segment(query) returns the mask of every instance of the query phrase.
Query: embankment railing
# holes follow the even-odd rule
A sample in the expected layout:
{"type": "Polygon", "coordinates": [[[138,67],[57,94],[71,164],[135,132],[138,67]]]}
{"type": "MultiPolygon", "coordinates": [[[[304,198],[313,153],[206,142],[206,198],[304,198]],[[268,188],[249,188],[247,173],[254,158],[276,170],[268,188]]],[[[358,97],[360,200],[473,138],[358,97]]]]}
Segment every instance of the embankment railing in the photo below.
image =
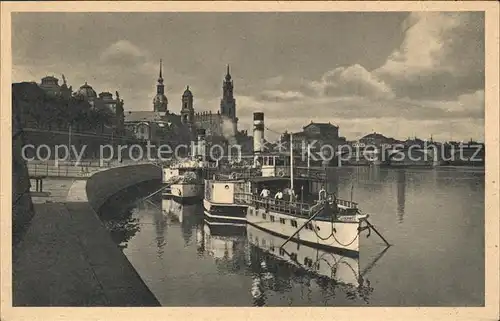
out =
{"type": "Polygon", "coordinates": [[[146,160],[140,160],[136,161],[132,160],[125,160],[121,162],[117,161],[118,160],[101,162],[98,160],[84,160],[80,161],[63,161],[56,163],[53,161],[28,161],[27,164],[28,170],[30,177],[68,177],[83,178],[91,176],[93,173],[107,169],[125,166],[147,164],[152,164],[160,166],[157,162],[146,160]]]}

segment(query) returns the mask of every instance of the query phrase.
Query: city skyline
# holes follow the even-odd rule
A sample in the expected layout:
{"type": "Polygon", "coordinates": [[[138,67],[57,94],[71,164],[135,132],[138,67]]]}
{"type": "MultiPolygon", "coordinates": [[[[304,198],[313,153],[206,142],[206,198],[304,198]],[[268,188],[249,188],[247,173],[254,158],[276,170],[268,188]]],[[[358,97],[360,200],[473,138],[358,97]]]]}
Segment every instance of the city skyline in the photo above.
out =
{"type": "Polygon", "coordinates": [[[29,17],[35,13],[13,13],[13,81],[39,81],[43,76],[64,74],[75,90],[86,81],[97,91],[119,91],[125,102],[125,111],[152,110],[159,60],[163,59],[165,85],[169,112],[180,113],[182,93],[188,84],[193,93],[195,110],[216,112],[219,108],[226,65],[230,65],[233,78],[239,128],[251,132],[252,112],[261,111],[266,114],[266,126],[278,131],[298,131],[311,122],[331,122],[339,126],[341,135],[353,140],[375,131],[399,139],[416,136],[422,139],[432,136],[435,140],[484,140],[484,13],[331,13],[112,13],[37,13],[37,20],[29,17]]]}

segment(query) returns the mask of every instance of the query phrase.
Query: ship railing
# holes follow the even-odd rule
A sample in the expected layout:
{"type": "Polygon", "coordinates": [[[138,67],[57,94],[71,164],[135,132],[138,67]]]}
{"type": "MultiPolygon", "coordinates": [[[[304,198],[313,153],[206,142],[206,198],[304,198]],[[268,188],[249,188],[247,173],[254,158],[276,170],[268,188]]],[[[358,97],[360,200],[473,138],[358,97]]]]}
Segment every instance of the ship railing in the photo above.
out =
{"type": "Polygon", "coordinates": [[[207,162],[191,161],[187,161],[189,162],[182,162],[169,164],[171,168],[180,169],[213,169],[217,168],[216,164],[214,164],[207,162]]]}
{"type": "Polygon", "coordinates": [[[351,208],[355,209],[358,208],[358,203],[346,200],[338,199],[336,201],[337,205],[343,206],[347,208],[351,208]]]}
{"type": "MultiPolygon", "coordinates": [[[[224,168],[218,169],[213,171],[210,176],[220,180],[232,180],[251,179],[257,177],[263,177],[262,170],[258,168],[232,167],[234,168],[224,168]]],[[[294,167],[294,178],[301,178],[318,180],[322,180],[326,179],[326,174],[325,170],[313,168],[299,167],[294,167]]],[[[290,168],[285,166],[276,166],[274,170],[274,177],[290,177],[290,168]]]]}
{"type": "Polygon", "coordinates": [[[260,171],[256,169],[240,168],[234,168],[230,169],[224,169],[215,173],[213,173],[212,177],[217,180],[245,180],[261,176],[261,172],[260,171]]]}
{"type": "Polygon", "coordinates": [[[285,214],[307,218],[309,217],[322,207],[322,203],[318,202],[314,204],[311,204],[300,202],[276,199],[268,197],[261,197],[261,196],[249,193],[235,193],[234,197],[235,203],[243,205],[252,205],[258,208],[260,207],[269,210],[285,214]]]}
{"type": "MultiPolygon", "coordinates": [[[[218,180],[246,180],[258,177],[263,177],[263,172],[261,168],[237,167],[211,167],[206,169],[205,174],[206,178],[218,180]]],[[[294,167],[294,177],[299,178],[315,180],[326,180],[326,173],[324,169],[301,167],[294,167]]],[[[276,166],[274,169],[274,174],[270,176],[264,175],[267,177],[290,177],[290,168],[285,166],[276,166]]]]}
{"type": "MultiPolygon", "coordinates": [[[[311,179],[322,180],[326,179],[326,172],[324,169],[303,167],[293,167],[293,173],[295,178],[300,178],[311,179]]],[[[275,166],[274,169],[275,176],[280,177],[290,177],[290,167],[286,166],[275,166]]]]}

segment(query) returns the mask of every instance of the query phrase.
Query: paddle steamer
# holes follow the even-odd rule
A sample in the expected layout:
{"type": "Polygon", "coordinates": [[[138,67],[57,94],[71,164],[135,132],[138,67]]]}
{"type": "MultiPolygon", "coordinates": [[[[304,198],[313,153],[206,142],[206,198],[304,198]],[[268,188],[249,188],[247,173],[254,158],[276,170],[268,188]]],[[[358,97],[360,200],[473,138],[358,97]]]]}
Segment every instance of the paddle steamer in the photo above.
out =
{"type": "Polygon", "coordinates": [[[229,175],[218,174],[205,181],[204,206],[207,219],[229,224],[236,222],[245,222],[272,234],[286,238],[282,246],[292,240],[312,246],[320,247],[354,256],[359,256],[359,233],[366,229],[372,229],[389,245],[368,220],[368,215],[361,213],[356,202],[339,199],[335,194],[328,191],[326,168],[313,168],[309,166],[310,154],[307,155],[307,167],[301,166],[301,159],[294,156],[293,134],[290,134],[290,153],[265,154],[261,144],[263,140],[263,113],[254,113],[254,163],[252,168],[241,171],[234,171],[229,175]],[[266,193],[261,193],[264,189],[272,193],[266,193]]]}

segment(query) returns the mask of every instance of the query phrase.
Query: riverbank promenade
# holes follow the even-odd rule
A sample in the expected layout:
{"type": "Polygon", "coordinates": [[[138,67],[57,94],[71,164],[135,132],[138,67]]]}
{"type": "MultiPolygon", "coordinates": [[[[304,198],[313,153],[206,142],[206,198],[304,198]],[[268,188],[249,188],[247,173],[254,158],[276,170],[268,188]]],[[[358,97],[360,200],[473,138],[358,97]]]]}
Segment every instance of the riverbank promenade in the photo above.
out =
{"type": "MultiPolygon", "coordinates": [[[[53,179],[47,179],[46,188],[50,195],[33,197],[35,214],[23,236],[13,249],[13,306],[159,306],[158,301],[145,284],[106,230],[88,199],[86,188],[88,179],[53,179]]],[[[143,172],[143,168],[123,167],[124,172],[131,172],[129,184],[143,172]]],[[[112,194],[120,191],[108,189],[105,194],[112,194]]],[[[106,186],[105,182],[98,185],[106,186]]],[[[101,180],[105,179],[103,174],[101,180]]]]}
{"type": "Polygon", "coordinates": [[[45,161],[26,161],[28,171],[31,177],[58,178],[72,178],[76,179],[87,178],[100,171],[118,167],[142,164],[150,164],[153,162],[146,160],[132,160],[128,159],[120,161],[116,160],[105,161],[101,161],[93,159],[86,159],[78,162],[74,161],[61,161],[56,164],[53,160],[45,161]]]}

